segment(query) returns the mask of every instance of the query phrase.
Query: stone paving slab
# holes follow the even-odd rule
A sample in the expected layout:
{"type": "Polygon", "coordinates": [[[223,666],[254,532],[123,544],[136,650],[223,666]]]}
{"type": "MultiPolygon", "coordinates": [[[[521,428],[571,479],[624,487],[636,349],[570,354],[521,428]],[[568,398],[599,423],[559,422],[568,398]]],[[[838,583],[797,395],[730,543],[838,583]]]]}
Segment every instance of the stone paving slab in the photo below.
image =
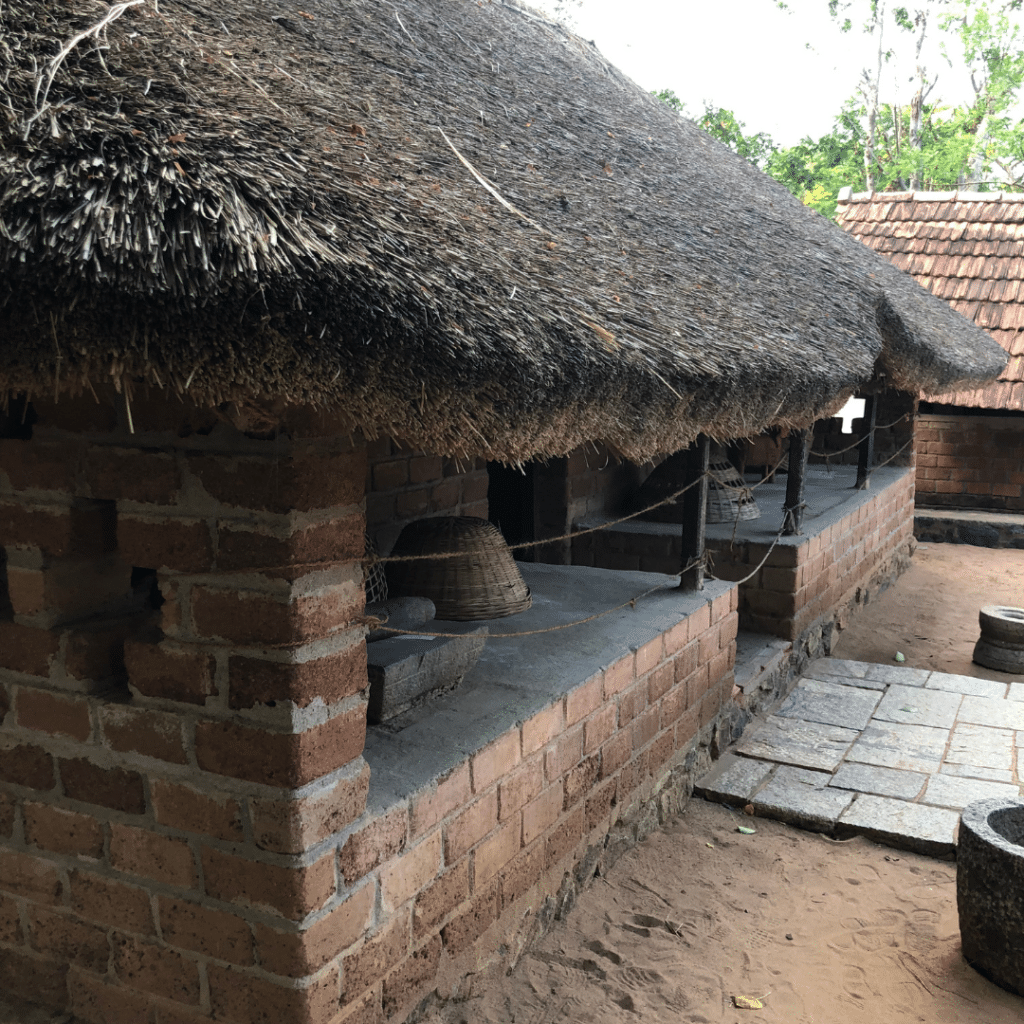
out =
{"type": "Polygon", "coordinates": [[[776,716],[772,716],[748,734],[742,737],[736,748],[738,752],[749,757],[802,767],[833,771],[837,768],[852,744],[859,734],[857,730],[806,722],[776,716]]]}
{"type": "Polygon", "coordinates": [[[838,825],[839,831],[849,834],[860,834],[879,842],[933,856],[949,856],[954,853],[959,816],[958,812],[889,798],[870,795],[859,795],[841,816],[838,825]]]}
{"type": "Polygon", "coordinates": [[[698,795],[719,802],[738,804],[749,803],[757,789],[770,777],[777,767],[774,763],[739,756],[731,752],[726,752],[717,761],[711,771],[695,785],[694,790],[698,795]]]}
{"type": "Polygon", "coordinates": [[[906,686],[924,686],[932,674],[929,670],[910,668],[903,666],[870,664],[865,678],[887,684],[896,684],[906,686]]]}
{"type": "Polygon", "coordinates": [[[964,696],[958,716],[958,721],[1007,729],[1024,730],[1024,702],[1002,700],[997,701],[975,696],[964,696]]]}
{"type": "Polygon", "coordinates": [[[948,747],[944,760],[950,764],[958,764],[1005,770],[1012,770],[1014,757],[1014,733],[1006,729],[996,729],[968,723],[958,722],[950,735],[948,747]]]}
{"type": "Polygon", "coordinates": [[[847,760],[855,762],[928,773],[937,772],[944,755],[948,738],[948,730],[934,727],[901,723],[889,723],[873,720],[849,749],[847,760]]]}
{"type": "Polygon", "coordinates": [[[843,685],[836,682],[811,679],[802,679],[776,713],[777,715],[822,724],[860,730],[867,725],[880,699],[880,693],[876,690],[843,685]]]}
{"type": "Polygon", "coordinates": [[[822,671],[813,671],[809,668],[802,678],[829,682],[838,685],[863,689],[868,689],[882,693],[887,689],[887,683],[864,678],[844,675],[835,675],[822,671]]]}
{"type": "Polygon", "coordinates": [[[1013,771],[1008,769],[1000,769],[958,764],[953,764],[946,762],[940,767],[940,774],[998,782],[1013,783],[1013,771]]]}
{"type": "Polygon", "coordinates": [[[854,799],[855,793],[829,787],[831,773],[782,765],[763,789],[754,796],[753,803],[757,814],[799,826],[812,831],[832,832],[841,814],[854,799]]]}
{"type": "Polygon", "coordinates": [[[920,801],[924,804],[945,807],[960,811],[968,804],[980,800],[998,798],[1017,800],[1021,798],[1020,788],[1012,784],[957,777],[941,773],[931,777],[920,801]]]}
{"type": "Polygon", "coordinates": [[[730,803],[752,803],[757,813],[810,829],[842,835],[860,834],[886,844],[941,857],[954,853],[960,810],[977,800],[995,798],[1024,799],[1024,680],[990,680],[913,668],[822,658],[810,664],[798,684],[773,715],[750,726],[733,752],[726,754],[695,789],[701,796],[730,803]]]}
{"type": "Polygon", "coordinates": [[[874,718],[883,721],[930,726],[948,729],[954,724],[963,696],[959,693],[896,685],[890,685],[875,711],[874,718]]]}
{"type": "MultiPolygon", "coordinates": [[[[991,680],[953,674],[933,672],[926,684],[926,689],[938,689],[968,695],[978,696],[993,699],[1005,699],[1008,684],[991,680]]],[[[1020,699],[1024,700],[1024,693],[1020,699]]]]}
{"type": "Polygon", "coordinates": [[[865,793],[913,801],[922,791],[930,776],[926,774],[872,765],[844,762],[833,777],[830,786],[865,793]]]}

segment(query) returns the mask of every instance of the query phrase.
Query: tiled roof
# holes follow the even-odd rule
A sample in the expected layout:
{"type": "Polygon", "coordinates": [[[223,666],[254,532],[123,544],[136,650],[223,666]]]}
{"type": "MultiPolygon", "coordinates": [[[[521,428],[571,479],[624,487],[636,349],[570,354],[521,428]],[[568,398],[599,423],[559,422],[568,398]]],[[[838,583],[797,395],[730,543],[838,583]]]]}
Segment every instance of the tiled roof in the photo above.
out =
{"type": "Polygon", "coordinates": [[[932,399],[943,403],[976,408],[1024,410],[1024,194],[949,192],[904,192],[900,193],[859,193],[840,198],[836,219],[844,229],[903,269],[936,295],[947,300],[953,308],[985,329],[1010,355],[1009,363],[997,381],[981,389],[954,392],[932,399]]]}

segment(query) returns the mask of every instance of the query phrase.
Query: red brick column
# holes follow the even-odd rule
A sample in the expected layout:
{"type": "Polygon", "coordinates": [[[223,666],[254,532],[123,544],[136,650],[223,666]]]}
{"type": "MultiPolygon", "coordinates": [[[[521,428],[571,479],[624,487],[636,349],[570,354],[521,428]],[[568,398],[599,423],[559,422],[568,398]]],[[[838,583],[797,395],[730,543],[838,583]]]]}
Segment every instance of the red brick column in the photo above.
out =
{"type": "Polygon", "coordinates": [[[135,410],[136,435],[126,432],[106,405],[97,414],[89,401],[39,409],[31,440],[0,441],[0,532],[11,609],[0,625],[0,990],[99,1022],[328,1021],[340,1007],[339,953],[360,939],[376,908],[373,886],[348,885],[335,868],[336,835],[363,814],[370,772],[363,759],[366,671],[361,625],[365,449],[349,439],[255,440],[192,410],[157,407],[135,410]]]}

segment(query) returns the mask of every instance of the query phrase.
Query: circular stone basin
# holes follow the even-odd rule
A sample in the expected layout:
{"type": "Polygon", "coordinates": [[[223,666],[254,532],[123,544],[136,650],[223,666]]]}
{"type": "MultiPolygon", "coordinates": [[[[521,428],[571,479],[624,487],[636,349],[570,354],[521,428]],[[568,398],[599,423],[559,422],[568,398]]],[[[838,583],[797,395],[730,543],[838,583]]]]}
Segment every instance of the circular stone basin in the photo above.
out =
{"type": "Polygon", "coordinates": [[[970,804],[962,811],[957,854],[957,899],[963,957],[977,970],[999,986],[1016,994],[1024,995],[1024,803],[992,798],[970,804]]]}
{"type": "Polygon", "coordinates": [[[999,671],[1016,673],[1024,671],[1024,608],[991,605],[981,609],[979,613],[980,637],[975,646],[973,659],[976,663],[999,671]]]}

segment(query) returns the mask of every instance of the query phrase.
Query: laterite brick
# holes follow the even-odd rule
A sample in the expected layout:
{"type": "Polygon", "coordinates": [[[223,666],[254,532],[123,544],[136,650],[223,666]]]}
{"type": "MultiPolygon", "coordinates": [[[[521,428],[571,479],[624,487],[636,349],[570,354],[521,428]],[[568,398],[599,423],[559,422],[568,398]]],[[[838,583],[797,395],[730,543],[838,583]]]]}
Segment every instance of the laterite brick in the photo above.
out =
{"type": "Polygon", "coordinates": [[[26,843],[48,851],[97,859],[103,857],[104,839],[104,829],[102,823],[88,815],[41,803],[25,801],[23,810],[26,843]]]}
{"type": "Polygon", "coordinates": [[[73,799],[102,806],[132,814],[142,814],[145,810],[145,798],[142,777],[136,772],[120,768],[104,769],[83,758],[59,760],[59,771],[66,795],[73,799]]]}
{"type": "Polygon", "coordinates": [[[335,892],[334,858],[332,853],[305,867],[292,868],[250,860],[211,848],[204,848],[201,854],[207,894],[215,898],[245,906],[268,909],[292,920],[298,920],[325,905],[335,892]]]}
{"type": "Polygon", "coordinates": [[[289,977],[304,977],[317,971],[362,938],[373,919],[375,887],[370,883],[362,887],[304,931],[284,931],[259,923],[254,925],[260,965],[263,969],[272,973],[289,977]]]}
{"type": "Polygon", "coordinates": [[[352,708],[335,716],[327,722],[298,733],[279,733],[251,727],[232,722],[198,722],[195,731],[196,756],[200,767],[217,774],[278,787],[297,788],[325,775],[350,762],[362,754],[365,742],[366,724],[365,704],[359,703],[352,708]]]}
{"type": "Polygon", "coordinates": [[[240,841],[243,837],[240,803],[232,795],[206,790],[200,791],[188,786],[154,778],[150,783],[151,798],[156,820],[160,824],[229,841],[240,841]]]}
{"type": "Polygon", "coordinates": [[[318,698],[331,705],[366,688],[367,678],[365,640],[359,641],[333,654],[303,662],[279,662],[233,655],[229,660],[229,706],[234,709],[245,709],[287,700],[302,708],[318,698]]]}
{"type": "Polygon", "coordinates": [[[197,963],[176,951],[135,936],[118,935],[114,941],[113,968],[118,978],[128,987],[187,1004],[198,1005],[200,998],[200,983],[197,963]]]}

